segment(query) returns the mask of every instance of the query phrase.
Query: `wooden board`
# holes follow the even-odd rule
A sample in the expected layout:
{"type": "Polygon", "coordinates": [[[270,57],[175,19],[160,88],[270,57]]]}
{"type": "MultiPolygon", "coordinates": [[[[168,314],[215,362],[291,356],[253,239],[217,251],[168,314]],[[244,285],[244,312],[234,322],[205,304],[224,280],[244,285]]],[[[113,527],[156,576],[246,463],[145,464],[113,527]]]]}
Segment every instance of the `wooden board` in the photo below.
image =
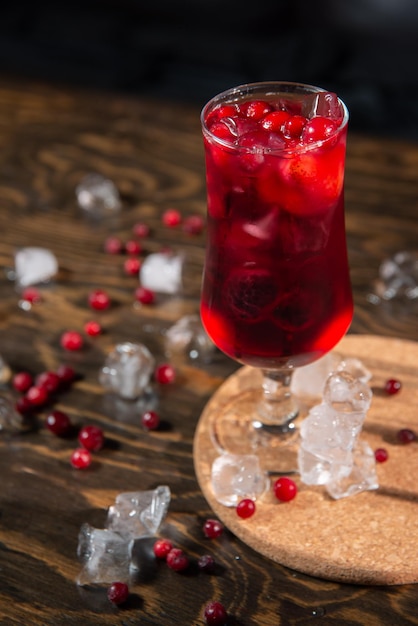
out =
{"type": "Polygon", "coordinates": [[[374,449],[384,446],[389,454],[388,461],[376,465],[380,488],[338,500],[330,498],[324,488],[306,486],[296,477],[299,489],[297,497],[289,503],[279,503],[270,490],[257,500],[255,516],[242,521],[233,509],[219,504],[214,498],[210,480],[211,464],[218,454],[211,441],[209,425],[213,415],[240,389],[245,389],[260,382],[249,367],[243,367],[225,381],[208,403],[201,416],[194,438],[194,457],[195,469],[200,486],[210,506],[231,532],[256,551],[283,565],[307,574],[331,580],[357,584],[390,585],[418,582],[418,441],[405,445],[397,444],[396,433],[401,428],[410,428],[418,432],[418,343],[395,339],[366,335],[347,335],[337,347],[336,352],[347,357],[357,357],[372,373],[370,384],[373,391],[373,400],[365,421],[361,437],[374,449]],[[383,392],[384,381],[393,376],[402,382],[402,389],[397,395],[389,396],[383,392]]]}

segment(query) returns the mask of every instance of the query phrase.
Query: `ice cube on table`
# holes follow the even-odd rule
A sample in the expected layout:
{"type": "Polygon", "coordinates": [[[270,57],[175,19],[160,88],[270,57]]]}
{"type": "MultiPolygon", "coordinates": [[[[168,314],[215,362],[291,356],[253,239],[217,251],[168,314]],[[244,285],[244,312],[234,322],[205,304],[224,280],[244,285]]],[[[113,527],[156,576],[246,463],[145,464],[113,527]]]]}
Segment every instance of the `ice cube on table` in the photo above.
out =
{"type": "Polygon", "coordinates": [[[186,315],[180,319],[165,332],[165,351],[168,357],[172,358],[176,356],[186,356],[195,361],[205,363],[209,363],[216,347],[207,334],[203,326],[199,315],[186,315]]]}
{"type": "Polygon", "coordinates": [[[364,383],[360,380],[355,378],[346,371],[338,371],[329,376],[326,382],[323,395],[324,401],[339,412],[365,412],[369,409],[373,395],[371,389],[364,383]]]}
{"type": "Polygon", "coordinates": [[[106,211],[116,211],[120,210],[121,206],[120,194],[116,186],[111,180],[100,174],[96,173],[92,173],[85,176],[78,185],[75,191],[78,203],[81,208],[91,213],[100,213],[106,211]]]}
{"type": "Polygon", "coordinates": [[[365,367],[361,360],[354,358],[343,358],[343,360],[337,365],[336,370],[339,371],[345,371],[356,379],[363,383],[368,383],[372,377],[372,373],[365,367]]]}
{"type": "Polygon", "coordinates": [[[48,249],[40,247],[25,247],[18,250],[15,254],[15,279],[19,286],[24,287],[49,281],[53,277],[58,273],[58,263],[54,254],[48,249]]]}
{"type": "Polygon", "coordinates": [[[128,582],[132,573],[132,556],[133,540],[122,536],[118,533],[107,529],[96,529],[85,522],[80,529],[77,552],[79,558],[83,564],[82,569],[77,578],[77,584],[84,585],[99,583],[111,583],[115,581],[128,582]]]}
{"type": "Polygon", "coordinates": [[[375,283],[375,293],[380,300],[407,299],[412,300],[418,298],[418,252],[414,251],[400,251],[390,257],[383,260],[379,267],[378,273],[378,277],[375,283]]]}
{"type": "Polygon", "coordinates": [[[352,464],[351,471],[345,475],[336,475],[332,476],[326,485],[327,492],[335,499],[346,497],[368,490],[373,490],[378,489],[379,485],[376,469],[375,455],[368,443],[363,441],[358,441],[352,455],[352,464]]]}
{"type": "Polygon", "coordinates": [[[321,398],[324,390],[325,383],[328,377],[339,365],[341,361],[341,357],[334,353],[328,353],[316,361],[303,367],[296,368],[292,376],[291,387],[291,391],[294,395],[309,398],[321,398]]]}
{"type": "Polygon", "coordinates": [[[106,527],[110,530],[118,533],[126,538],[136,539],[142,537],[155,535],[160,527],[166,516],[171,498],[171,493],[168,486],[160,486],[153,490],[122,493],[117,496],[114,504],[109,509],[107,518],[106,527]]]}
{"type": "Polygon", "coordinates": [[[225,453],[216,458],[212,465],[211,472],[211,483],[213,492],[217,501],[226,506],[236,506],[239,501],[244,498],[250,498],[254,500],[265,492],[269,485],[269,481],[266,473],[261,470],[258,457],[254,455],[240,455],[225,453]]]}
{"type": "Polygon", "coordinates": [[[139,278],[142,286],[155,292],[173,295],[181,291],[183,283],[182,278],[185,259],[184,254],[180,253],[165,252],[159,253],[150,253],[144,260],[141,266],[139,278]]]}
{"type": "Polygon", "coordinates": [[[117,344],[114,350],[108,355],[102,368],[99,374],[99,380],[104,388],[115,393],[124,398],[129,399],[135,399],[145,392],[148,386],[155,364],[155,360],[148,348],[142,344],[136,344],[129,342],[117,344]]]}

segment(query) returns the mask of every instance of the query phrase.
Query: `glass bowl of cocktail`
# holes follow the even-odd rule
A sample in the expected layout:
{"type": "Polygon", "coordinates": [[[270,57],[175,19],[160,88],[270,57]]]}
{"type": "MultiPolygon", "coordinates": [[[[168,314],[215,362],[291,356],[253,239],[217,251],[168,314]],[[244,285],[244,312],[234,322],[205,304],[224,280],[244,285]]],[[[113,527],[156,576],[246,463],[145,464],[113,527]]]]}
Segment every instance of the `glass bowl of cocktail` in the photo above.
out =
{"type": "Polygon", "coordinates": [[[314,86],[284,82],[248,84],[228,90],[214,97],[203,109],[201,117],[206,160],[207,190],[207,241],[201,300],[201,318],[207,332],[219,349],[242,365],[254,367],[254,385],[232,397],[218,412],[213,422],[213,438],[219,450],[237,454],[260,453],[270,470],[286,471],[296,469],[295,443],[297,430],[295,423],[299,408],[289,388],[294,369],[313,362],[331,351],[348,330],[353,312],[344,220],[344,174],[348,113],[345,105],[336,95],[314,86]]]}

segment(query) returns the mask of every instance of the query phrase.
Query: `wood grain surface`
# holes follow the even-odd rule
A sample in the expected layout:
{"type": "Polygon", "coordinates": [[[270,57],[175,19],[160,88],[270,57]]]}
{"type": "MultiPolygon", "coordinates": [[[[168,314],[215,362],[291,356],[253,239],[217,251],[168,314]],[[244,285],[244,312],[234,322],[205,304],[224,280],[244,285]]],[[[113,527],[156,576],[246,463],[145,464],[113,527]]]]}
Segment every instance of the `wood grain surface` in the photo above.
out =
{"type": "MultiPolygon", "coordinates": [[[[226,530],[218,540],[207,540],[201,531],[204,520],[215,515],[198,487],[193,464],[193,437],[202,409],[220,385],[237,367],[220,353],[206,366],[178,362],[176,383],[156,389],[163,428],[147,433],[140,427],[138,406],[105,393],[98,381],[98,372],[108,352],[118,343],[126,340],[147,344],[159,363],[165,361],[163,332],[184,314],[198,311],[200,280],[204,254],[204,234],[193,236],[164,226],[160,218],[167,208],[177,208],[184,216],[205,213],[204,165],[198,109],[168,102],[133,99],[102,92],[84,92],[38,84],[23,84],[4,79],[0,85],[0,353],[13,372],[25,369],[35,374],[64,362],[72,365],[80,376],[76,383],[54,399],[53,407],[68,412],[75,425],[95,424],[104,428],[106,444],[87,471],[72,470],[69,460],[77,438],[55,438],[43,425],[50,406],[39,411],[33,429],[21,435],[0,434],[0,626],[203,625],[202,612],[207,601],[217,599],[228,609],[230,626],[269,626],[322,624],[382,626],[418,624],[416,585],[377,587],[328,582],[286,568],[261,555],[226,530]],[[173,492],[169,513],[161,532],[189,554],[192,564],[187,573],[177,574],[148,555],[126,606],[116,609],[107,601],[105,591],[79,588],[74,582],[80,568],[76,555],[78,531],[84,522],[100,528],[117,493],[151,488],[167,483],[173,492]],[[168,247],[185,250],[190,279],[182,296],[161,296],[153,307],[134,307],[136,279],[123,273],[124,256],[105,255],[102,243],[112,233],[128,241],[138,220],[152,227],[142,255],[168,247]],[[57,256],[60,271],[55,280],[41,288],[42,302],[25,312],[19,305],[20,295],[9,275],[17,248],[31,245],[49,248],[57,256]],[[112,178],[122,195],[123,207],[118,217],[90,220],[77,205],[74,189],[84,175],[94,171],[112,178]],[[83,351],[68,354],[60,345],[61,333],[70,328],[83,332],[84,323],[95,317],[103,324],[103,335],[86,339],[83,351]],[[94,314],[86,304],[89,292],[96,288],[107,289],[113,302],[109,310],[94,314]],[[197,572],[196,559],[209,552],[218,562],[214,575],[197,572]]],[[[398,250],[417,248],[418,145],[351,135],[348,146],[346,191],[348,242],[356,309],[351,331],[418,340],[417,306],[391,303],[376,306],[368,298],[381,259],[398,250]]]]}

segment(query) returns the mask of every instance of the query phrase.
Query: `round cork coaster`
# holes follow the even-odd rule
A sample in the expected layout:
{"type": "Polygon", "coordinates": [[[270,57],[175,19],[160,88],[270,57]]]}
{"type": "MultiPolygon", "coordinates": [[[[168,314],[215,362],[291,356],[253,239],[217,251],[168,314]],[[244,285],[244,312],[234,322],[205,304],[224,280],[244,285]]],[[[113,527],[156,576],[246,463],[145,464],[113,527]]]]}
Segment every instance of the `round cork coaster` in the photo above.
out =
{"type": "Polygon", "coordinates": [[[194,442],[194,460],[197,479],[207,501],[226,527],[244,542],[258,552],[287,567],[310,575],[338,582],[373,585],[392,585],[418,582],[418,441],[405,445],[396,442],[396,432],[402,428],[409,428],[418,433],[418,343],[402,340],[366,335],[347,335],[334,350],[341,356],[358,358],[373,375],[369,383],[373,392],[372,403],[365,420],[361,436],[374,449],[384,447],[389,455],[387,462],[377,464],[379,488],[333,501],[323,487],[305,485],[296,477],[299,491],[295,499],[287,503],[281,503],[274,496],[271,489],[256,501],[256,514],[246,520],[239,519],[234,508],[225,507],[217,502],[212,492],[210,476],[212,463],[218,454],[212,442],[210,424],[215,413],[236,394],[259,384],[259,373],[248,367],[243,367],[224,382],[205,407],[196,430],[194,442]],[[389,396],[382,389],[387,378],[396,378],[402,382],[402,390],[395,395],[389,396]]]}

